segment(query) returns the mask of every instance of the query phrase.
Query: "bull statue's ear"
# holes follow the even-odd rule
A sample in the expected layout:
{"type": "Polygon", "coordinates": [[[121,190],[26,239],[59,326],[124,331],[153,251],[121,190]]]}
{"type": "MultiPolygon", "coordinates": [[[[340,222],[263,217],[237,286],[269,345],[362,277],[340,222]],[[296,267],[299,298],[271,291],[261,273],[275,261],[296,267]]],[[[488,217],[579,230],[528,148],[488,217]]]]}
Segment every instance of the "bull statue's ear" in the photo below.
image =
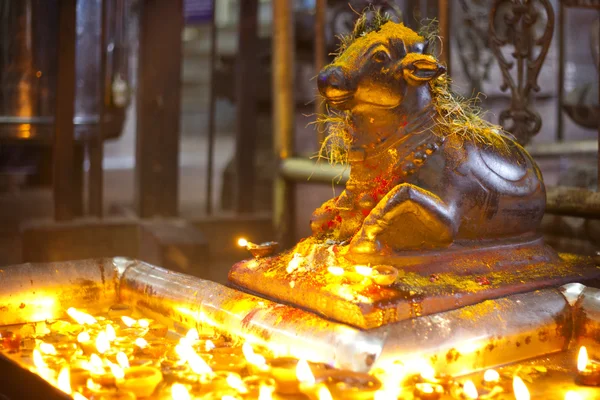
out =
{"type": "Polygon", "coordinates": [[[446,72],[446,68],[438,63],[436,59],[432,56],[424,54],[410,53],[401,61],[401,66],[404,78],[410,85],[417,86],[436,78],[446,72]]]}

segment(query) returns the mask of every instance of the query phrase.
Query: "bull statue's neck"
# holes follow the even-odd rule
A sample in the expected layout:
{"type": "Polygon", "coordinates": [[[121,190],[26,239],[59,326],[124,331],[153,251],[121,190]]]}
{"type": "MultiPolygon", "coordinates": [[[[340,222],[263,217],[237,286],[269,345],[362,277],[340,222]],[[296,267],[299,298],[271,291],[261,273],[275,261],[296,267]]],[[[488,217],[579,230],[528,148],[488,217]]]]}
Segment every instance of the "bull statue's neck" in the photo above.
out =
{"type": "Polygon", "coordinates": [[[385,108],[368,105],[352,110],[351,124],[353,139],[353,148],[372,149],[396,137],[410,135],[418,130],[422,131],[429,121],[433,125],[432,115],[433,109],[430,90],[427,85],[419,87],[409,87],[401,104],[394,108],[385,108]]]}

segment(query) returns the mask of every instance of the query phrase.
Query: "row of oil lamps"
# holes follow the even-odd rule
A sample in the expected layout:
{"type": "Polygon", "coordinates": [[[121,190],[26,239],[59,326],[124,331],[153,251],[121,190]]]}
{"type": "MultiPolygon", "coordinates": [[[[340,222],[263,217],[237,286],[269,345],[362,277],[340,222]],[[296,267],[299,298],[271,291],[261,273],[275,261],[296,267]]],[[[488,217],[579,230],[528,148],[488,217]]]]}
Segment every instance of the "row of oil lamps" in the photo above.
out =
{"type": "MultiPolygon", "coordinates": [[[[75,399],[133,399],[153,396],[162,399],[185,400],[195,398],[230,400],[250,399],[270,400],[274,397],[287,398],[300,395],[311,400],[389,400],[403,398],[406,388],[399,387],[405,376],[399,363],[397,369],[373,375],[333,369],[326,365],[313,363],[288,357],[271,357],[267,351],[256,350],[247,342],[242,346],[230,347],[222,337],[212,336],[201,337],[194,328],[178,341],[165,338],[168,333],[166,327],[146,319],[134,319],[113,308],[113,319],[96,317],[72,308],[67,313],[79,325],[67,324],[54,328],[76,334],[76,341],[56,340],[54,344],[37,339],[31,357],[36,373],[75,399]],[[156,367],[156,361],[160,361],[160,367],[156,367]]],[[[423,400],[437,400],[447,394],[456,399],[492,399],[500,394],[512,391],[517,400],[529,400],[529,392],[524,382],[517,376],[513,377],[512,388],[505,386],[496,370],[487,370],[478,389],[471,379],[459,384],[448,377],[439,377],[428,363],[423,363],[420,375],[412,378],[411,397],[423,400]]],[[[600,366],[589,359],[583,346],[579,352],[577,384],[600,386],[600,366]]],[[[581,398],[573,391],[567,393],[564,400],[576,400],[581,398]]]]}

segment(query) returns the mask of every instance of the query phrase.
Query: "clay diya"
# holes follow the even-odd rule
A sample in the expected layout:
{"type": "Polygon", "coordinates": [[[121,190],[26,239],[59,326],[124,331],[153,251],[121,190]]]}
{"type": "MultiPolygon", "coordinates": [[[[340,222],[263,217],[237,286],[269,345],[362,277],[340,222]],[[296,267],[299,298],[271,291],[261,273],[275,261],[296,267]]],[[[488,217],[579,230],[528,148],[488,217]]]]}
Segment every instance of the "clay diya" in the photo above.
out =
{"type": "Polygon", "coordinates": [[[348,400],[370,400],[374,398],[376,392],[382,388],[381,382],[375,377],[365,373],[342,370],[331,370],[321,373],[316,379],[316,383],[324,383],[327,387],[335,399],[348,400]]]}
{"type": "Polygon", "coordinates": [[[163,379],[161,371],[157,368],[147,367],[131,367],[125,371],[124,379],[115,381],[118,388],[123,390],[133,392],[136,397],[148,397],[153,393],[158,385],[163,379]]]}
{"type": "Polygon", "coordinates": [[[436,400],[440,398],[444,393],[444,389],[441,385],[437,384],[424,382],[425,383],[419,383],[415,384],[414,395],[417,399],[426,400],[436,400]]]}
{"type": "Polygon", "coordinates": [[[389,286],[393,284],[396,280],[400,272],[395,267],[387,265],[378,265],[372,268],[371,280],[372,278],[373,282],[381,286],[389,286]]]}
{"type": "Polygon", "coordinates": [[[252,243],[243,238],[238,240],[238,245],[245,248],[251,253],[254,258],[260,258],[267,257],[272,255],[276,252],[279,247],[278,242],[271,241],[258,244],[252,243]]]}
{"type": "MultiPolygon", "coordinates": [[[[304,379],[302,376],[298,377],[298,367],[302,361],[291,357],[280,357],[274,359],[269,362],[269,372],[276,382],[276,392],[280,394],[297,394],[301,393],[300,384],[304,379]]],[[[311,377],[313,372],[319,375],[330,367],[326,366],[328,365],[316,363],[307,363],[310,369],[311,377]]]]}
{"type": "Polygon", "coordinates": [[[589,360],[587,350],[585,346],[582,346],[579,351],[578,357],[576,383],[580,385],[591,386],[600,386],[600,364],[596,362],[589,360]]]}

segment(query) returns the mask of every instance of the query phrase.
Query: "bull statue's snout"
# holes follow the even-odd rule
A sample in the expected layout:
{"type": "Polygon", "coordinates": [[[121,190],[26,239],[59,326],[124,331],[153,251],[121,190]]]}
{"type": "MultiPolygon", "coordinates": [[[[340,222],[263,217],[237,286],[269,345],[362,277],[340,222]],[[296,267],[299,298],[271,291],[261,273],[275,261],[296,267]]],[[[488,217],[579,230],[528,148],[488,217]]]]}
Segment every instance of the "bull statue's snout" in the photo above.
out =
{"type": "Polygon", "coordinates": [[[346,72],[343,67],[336,65],[329,65],[320,72],[318,76],[318,88],[322,96],[333,105],[339,105],[351,99],[356,89],[356,87],[352,80],[346,72]]]}

